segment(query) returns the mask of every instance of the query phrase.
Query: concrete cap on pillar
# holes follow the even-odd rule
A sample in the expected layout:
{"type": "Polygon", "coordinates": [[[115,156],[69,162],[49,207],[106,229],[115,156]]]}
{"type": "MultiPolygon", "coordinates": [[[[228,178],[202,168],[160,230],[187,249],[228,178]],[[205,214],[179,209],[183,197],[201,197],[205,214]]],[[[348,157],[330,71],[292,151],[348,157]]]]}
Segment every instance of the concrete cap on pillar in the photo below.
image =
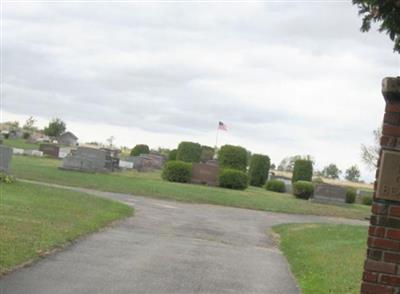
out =
{"type": "Polygon", "coordinates": [[[384,97],[387,102],[399,102],[400,104],[400,77],[387,77],[383,79],[382,84],[382,93],[384,97]]]}

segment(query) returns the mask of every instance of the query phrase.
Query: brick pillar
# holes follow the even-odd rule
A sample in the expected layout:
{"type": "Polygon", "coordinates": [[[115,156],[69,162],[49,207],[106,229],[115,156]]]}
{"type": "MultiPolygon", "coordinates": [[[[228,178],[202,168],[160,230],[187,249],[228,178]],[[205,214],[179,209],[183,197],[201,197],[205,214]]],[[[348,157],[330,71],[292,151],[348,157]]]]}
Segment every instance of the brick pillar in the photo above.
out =
{"type": "Polygon", "coordinates": [[[361,294],[378,294],[382,293],[395,294],[400,294],[400,77],[395,78],[385,78],[382,83],[382,91],[386,104],[381,141],[381,150],[380,155],[374,188],[374,199],[372,209],[372,213],[368,235],[368,246],[367,255],[364,267],[363,279],[361,289],[361,294]]]}

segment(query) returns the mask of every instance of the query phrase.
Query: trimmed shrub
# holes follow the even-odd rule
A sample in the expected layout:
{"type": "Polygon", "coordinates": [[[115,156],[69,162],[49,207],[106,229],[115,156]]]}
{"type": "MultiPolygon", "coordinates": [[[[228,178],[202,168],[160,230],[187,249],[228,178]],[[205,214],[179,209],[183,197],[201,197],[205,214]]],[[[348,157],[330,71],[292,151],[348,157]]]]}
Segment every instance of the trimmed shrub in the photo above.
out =
{"type": "Polygon", "coordinates": [[[312,161],[300,159],[301,160],[296,160],[294,166],[292,178],[292,183],[294,183],[298,181],[305,181],[310,182],[312,181],[313,169],[313,165],[312,161]]]}
{"type": "Polygon", "coordinates": [[[251,156],[249,172],[250,184],[251,185],[260,187],[264,185],[268,176],[269,171],[270,167],[270,159],[268,156],[259,154],[255,154],[251,156]]]}
{"type": "Polygon", "coordinates": [[[239,170],[245,172],[247,167],[247,152],[245,148],[238,146],[229,145],[226,145],[222,146],[218,153],[218,160],[221,168],[234,169],[239,170]]]}
{"type": "Polygon", "coordinates": [[[3,183],[10,184],[15,182],[15,180],[14,176],[11,175],[4,172],[0,172],[0,183],[3,183]]]}
{"type": "Polygon", "coordinates": [[[279,180],[269,180],[266,184],[265,186],[266,190],[280,193],[284,193],[286,191],[285,184],[283,181],[279,180]]]}
{"type": "Polygon", "coordinates": [[[306,199],[306,200],[313,196],[314,188],[313,184],[311,182],[307,181],[298,181],[293,184],[293,193],[297,198],[306,199]]]}
{"type": "Polygon", "coordinates": [[[176,160],[177,154],[177,149],[172,149],[174,150],[171,150],[168,156],[168,160],[171,161],[176,160]]]}
{"type": "Polygon", "coordinates": [[[214,156],[215,150],[215,149],[209,146],[207,146],[203,145],[202,147],[201,145],[201,154],[200,161],[203,162],[207,162],[208,160],[212,160],[214,156]]]}
{"type": "Polygon", "coordinates": [[[181,142],[178,147],[176,159],[180,161],[191,162],[198,162],[200,161],[201,153],[201,145],[197,143],[189,142],[181,142]]]}
{"type": "Polygon", "coordinates": [[[169,161],[165,163],[162,174],[162,178],[165,180],[173,182],[178,182],[185,183],[190,181],[192,172],[192,164],[180,161],[169,161]]]}
{"type": "Polygon", "coordinates": [[[138,144],[132,149],[130,155],[133,156],[139,156],[141,154],[148,154],[150,153],[149,146],[144,144],[138,144]]]}
{"type": "Polygon", "coordinates": [[[348,188],[346,192],[346,203],[354,203],[356,198],[356,190],[352,188],[348,188]]]}
{"type": "Polygon", "coordinates": [[[233,169],[225,169],[220,172],[219,179],[219,186],[221,187],[233,189],[242,190],[246,189],[248,185],[248,178],[247,174],[241,171],[233,169]]]}
{"type": "Polygon", "coordinates": [[[30,138],[30,133],[28,132],[24,132],[23,135],[23,139],[25,139],[25,140],[30,138]]]}
{"type": "Polygon", "coordinates": [[[370,196],[364,196],[362,199],[362,204],[366,205],[371,206],[373,202],[373,198],[370,196]]]}

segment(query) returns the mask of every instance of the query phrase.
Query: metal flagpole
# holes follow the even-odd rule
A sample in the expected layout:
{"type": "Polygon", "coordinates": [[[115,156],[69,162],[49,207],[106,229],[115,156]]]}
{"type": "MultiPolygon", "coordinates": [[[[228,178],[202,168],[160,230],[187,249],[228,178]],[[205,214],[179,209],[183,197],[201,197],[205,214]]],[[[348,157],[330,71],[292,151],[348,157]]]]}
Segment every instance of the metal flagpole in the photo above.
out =
{"type": "Polygon", "coordinates": [[[214,159],[218,158],[217,157],[217,152],[218,146],[217,148],[218,144],[219,130],[219,125],[217,128],[216,136],[216,140],[214,154],[214,159]]]}

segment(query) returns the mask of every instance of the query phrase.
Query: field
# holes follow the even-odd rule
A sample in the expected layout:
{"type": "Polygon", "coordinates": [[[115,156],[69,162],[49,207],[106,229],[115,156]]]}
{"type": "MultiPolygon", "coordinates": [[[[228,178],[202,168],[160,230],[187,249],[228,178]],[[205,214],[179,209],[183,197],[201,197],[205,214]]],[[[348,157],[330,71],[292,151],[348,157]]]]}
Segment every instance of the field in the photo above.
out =
{"type": "Polygon", "coordinates": [[[20,178],[79,187],[91,188],[104,191],[111,191],[158,198],[198,203],[205,203],[269,211],[302,214],[307,214],[362,219],[370,215],[370,207],[356,204],[348,205],[331,205],[319,204],[297,199],[288,194],[281,194],[267,191],[261,188],[250,187],[245,191],[239,191],[196,185],[172,183],[161,180],[160,173],[141,173],[130,171],[108,174],[94,174],[60,170],[61,161],[52,159],[15,156],[12,161],[12,173],[20,178]]]}
{"type": "Polygon", "coordinates": [[[367,227],[360,226],[340,225],[302,224],[290,225],[281,225],[273,228],[280,236],[280,247],[287,258],[293,272],[299,284],[303,294],[326,293],[359,293],[364,259],[366,252],[367,227]]]}
{"type": "Polygon", "coordinates": [[[115,220],[132,214],[132,209],[124,204],[92,196],[85,194],[31,184],[18,182],[11,184],[0,184],[0,275],[19,265],[35,259],[56,247],[60,247],[82,235],[93,232],[115,220]]]}

